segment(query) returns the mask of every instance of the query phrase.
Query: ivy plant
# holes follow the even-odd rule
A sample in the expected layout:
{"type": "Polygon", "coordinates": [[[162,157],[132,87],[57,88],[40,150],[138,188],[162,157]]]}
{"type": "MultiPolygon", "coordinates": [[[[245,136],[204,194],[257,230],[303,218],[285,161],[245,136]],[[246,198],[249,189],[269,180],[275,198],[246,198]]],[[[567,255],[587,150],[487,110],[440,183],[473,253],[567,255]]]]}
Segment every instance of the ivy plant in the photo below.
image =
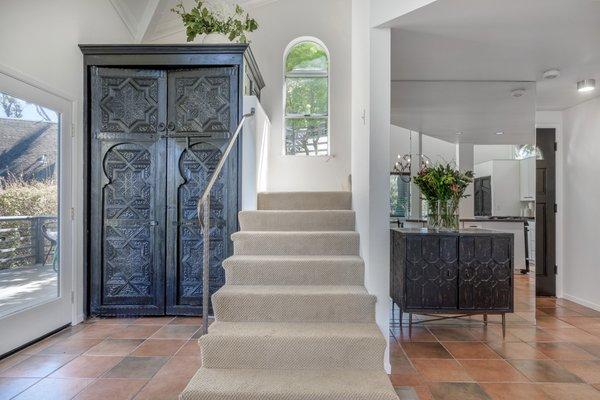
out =
{"type": "Polygon", "coordinates": [[[254,19],[237,4],[233,15],[227,17],[219,15],[207,7],[204,1],[200,0],[196,0],[196,5],[187,12],[182,3],[180,3],[174,8],[171,11],[179,15],[186,29],[187,41],[191,42],[199,35],[206,35],[214,33],[219,33],[227,36],[231,42],[248,43],[247,34],[254,31],[258,28],[258,22],[254,19]]]}

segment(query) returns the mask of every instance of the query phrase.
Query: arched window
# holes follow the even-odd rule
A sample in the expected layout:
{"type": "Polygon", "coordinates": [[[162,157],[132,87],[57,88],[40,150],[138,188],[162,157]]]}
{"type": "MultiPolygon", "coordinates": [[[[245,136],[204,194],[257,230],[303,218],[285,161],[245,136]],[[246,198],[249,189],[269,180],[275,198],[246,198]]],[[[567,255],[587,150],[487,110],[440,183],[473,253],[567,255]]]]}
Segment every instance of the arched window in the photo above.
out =
{"type": "Polygon", "coordinates": [[[329,155],[330,151],[329,126],[329,57],[328,52],[324,45],[316,39],[308,38],[301,38],[291,43],[286,50],[284,61],[284,97],[284,154],[312,156],[319,155],[329,155]]]}

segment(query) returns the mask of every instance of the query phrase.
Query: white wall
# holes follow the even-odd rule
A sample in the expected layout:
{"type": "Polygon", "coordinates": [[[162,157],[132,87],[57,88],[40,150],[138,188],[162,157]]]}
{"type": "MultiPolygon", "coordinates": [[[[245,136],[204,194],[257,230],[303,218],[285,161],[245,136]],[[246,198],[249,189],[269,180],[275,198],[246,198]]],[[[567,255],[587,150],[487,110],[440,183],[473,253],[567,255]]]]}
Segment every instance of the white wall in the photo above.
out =
{"type": "MultiPolygon", "coordinates": [[[[477,164],[492,160],[511,160],[516,158],[514,153],[515,149],[515,145],[474,145],[474,163],[477,164]]],[[[532,139],[534,140],[533,134],[532,139]]]]}
{"type": "Polygon", "coordinates": [[[564,221],[562,239],[564,243],[564,266],[565,274],[563,278],[564,297],[593,308],[600,310],[600,292],[598,288],[600,277],[597,234],[600,218],[600,209],[597,202],[600,197],[600,188],[597,184],[600,171],[598,156],[600,152],[600,98],[595,98],[565,111],[563,115],[564,129],[563,157],[564,169],[564,206],[564,221]]]}
{"type": "MultiPolygon", "coordinates": [[[[266,84],[261,94],[261,102],[272,124],[269,145],[268,191],[306,191],[349,190],[351,134],[351,4],[351,0],[302,0],[277,0],[248,10],[259,23],[259,29],[250,35],[251,46],[266,84]],[[326,46],[330,54],[330,144],[331,156],[283,156],[283,57],[287,45],[297,37],[310,36],[320,39],[326,46]]],[[[185,43],[185,32],[180,32],[158,39],[160,43],[185,43]]]]}
{"type": "MultiPolygon", "coordinates": [[[[75,170],[78,183],[83,181],[82,103],[83,91],[83,57],[77,45],[81,43],[132,43],[133,39],[120,18],[111,5],[108,0],[89,1],[71,0],[39,1],[33,0],[3,0],[0,9],[0,71],[17,77],[67,99],[72,102],[76,133],[73,146],[77,151],[73,156],[76,164],[82,167],[75,170]]],[[[83,318],[83,246],[78,246],[77,261],[74,272],[75,302],[78,306],[74,323],[83,318]]],[[[83,236],[82,203],[84,194],[79,192],[75,205],[75,214],[77,230],[74,234],[79,241],[83,236]]]]}
{"type": "Polygon", "coordinates": [[[242,135],[242,210],[257,210],[257,193],[266,191],[268,183],[268,150],[271,125],[270,121],[263,108],[256,96],[244,96],[244,114],[250,113],[253,108],[256,114],[247,120],[242,135]]]}
{"type": "MultiPolygon", "coordinates": [[[[422,134],[422,153],[428,157],[434,164],[441,163],[447,163],[454,164],[456,160],[456,144],[452,143],[430,136],[422,134]]],[[[407,129],[393,125],[391,125],[390,138],[390,171],[394,167],[398,154],[402,156],[410,152],[410,137],[411,131],[407,129]]],[[[413,138],[413,142],[417,141],[418,132],[412,132],[413,138]]]]}

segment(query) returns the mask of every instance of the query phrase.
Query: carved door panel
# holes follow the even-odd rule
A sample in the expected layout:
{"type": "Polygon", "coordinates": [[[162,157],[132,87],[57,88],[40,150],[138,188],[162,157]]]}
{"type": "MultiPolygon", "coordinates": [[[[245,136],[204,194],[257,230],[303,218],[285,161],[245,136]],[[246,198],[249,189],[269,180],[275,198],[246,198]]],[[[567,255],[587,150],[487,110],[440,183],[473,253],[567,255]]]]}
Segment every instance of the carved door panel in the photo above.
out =
{"type": "Polygon", "coordinates": [[[164,162],[166,154],[165,141],[158,138],[166,122],[166,74],[161,71],[92,68],[91,151],[91,171],[90,218],[91,314],[116,315],[160,315],[164,313],[164,269],[165,173],[164,162]]]}
{"type": "Polygon", "coordinates": [[[490,237],[464,236],[460,238],[459,249],[460,258],[459,275],[459,309],[464,310],[476,309],[478,310],[511,311],[513,306],[512,279],[513,268],[512,257],[513,252],[511,239],[509,235],[502,237],[490,237]]]}
{"type": "MultiPolygon", "coordinates": [[[[218,163],[230,137],[237,125],[238,113],[237,73],[235,68],[205,68],[194,70],[169,72],[168,137],[168,157],[167,196],[168,200],[167,227],[167,313],[178,315],[200,315],[202,308],[202,272],[203,234],[198,222],[197,203],[218,163]]],[[[211,295],[224,284],[223,260],[232,254],[233,247],[229,236],[237,229],[238,193],[238,148],[234,148],[211,194],[210,271],[210,289],[211,295]]]]}
{"type": "Polygon", "coordinates": [[[406,254],[405,303],[407,308],[418,309],[457,309],[458,251],[457,236],[452,236],[434,235],[436,236],[408,237],[406,241],[406,254]]]}

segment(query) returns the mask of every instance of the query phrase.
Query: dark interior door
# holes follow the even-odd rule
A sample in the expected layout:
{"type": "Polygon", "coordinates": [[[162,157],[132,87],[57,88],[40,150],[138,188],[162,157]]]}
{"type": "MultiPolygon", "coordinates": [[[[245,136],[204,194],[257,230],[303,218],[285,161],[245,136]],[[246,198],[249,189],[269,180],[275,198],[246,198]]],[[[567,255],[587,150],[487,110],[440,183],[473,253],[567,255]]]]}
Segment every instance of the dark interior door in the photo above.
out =
{"type": "Polygon", "coordinates": [[[555,129],[537,129],[537,144],[542,156],[536,161],[536,260],[535,264],[536,274],[536,294],[544,296],[556,296],[556,247],[555,240],[556,218],[555,213],[556,195],[555,172],[555,129]]]}
{"type": "MultiPolygon", "coordinates": [[[[237,67],[209,68],[169,72],[168,133],[168,152],[167,197],[168,201],[167,226],[167,315],[200,315],[202,308],[202,258],[204,242],[202,231],[198,223],[197,203],[218,163],[231,135],[235,131],[238,117],[237,100],[237,67]]],[[[211,194],[211,221],[210,244],[211,254],[210,289],[211,295],[224,284],[223,260],[233,253],[230,237],[237,227],[238,196],[238,169],[237,147],[230,156],[211,194]]]]}
{"type": "Polygon", "coordinates": [[[93,68],[91,77],[92,93],[91,125],[92,129],[90,219],[91,312],[95,314],[112,315],[164,315],[164,277],[165,167],[165,141],[160,139],[160,131],[166,121],[166,75],[164,71],[93,68]]]}

